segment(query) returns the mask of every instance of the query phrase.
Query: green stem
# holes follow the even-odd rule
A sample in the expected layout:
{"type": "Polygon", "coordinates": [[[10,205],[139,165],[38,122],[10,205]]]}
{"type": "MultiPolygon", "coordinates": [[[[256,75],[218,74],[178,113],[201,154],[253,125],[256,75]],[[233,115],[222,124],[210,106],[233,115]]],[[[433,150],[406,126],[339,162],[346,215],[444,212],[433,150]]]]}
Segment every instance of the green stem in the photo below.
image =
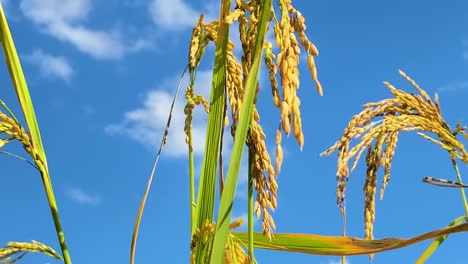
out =
{"type": "MultiPolygon", "coordinates": [[[[452,164],[455,170],[456,175],[459,182],[459,183],[463,184],[461,175],[455,158],[451,157],[452,164]]],[[[459,188],[460,190],[464,206],[465,212],[465,216],[468,220],[468,204],[465,193],[463,188],[459,188]]]]}
{"type": "Polygon", "coordinates": [[[194,156],[192,146],[192,133],[191,128],[190,126],[188,142],[189,146],[189,166],[190,196],[190,216],[191,232],[191,236],[194,234],[196,227],[194,219],[195,219],[195,210],[196,206],[195,199],[195,182],[194,161],[194,156]]]}
{"type": "Polygon", "coordinates": [[[1,100],[0,101],[0,106],[1,106],[7,111],[14,121],[18,124],[20,124],[20,123],[14,114],[5,103],[1,100]]]}
{"type": "Polygon", "coordinates": [[[253,156],[251,152],[249,151],[248,177],[248,247],[249,257],[250,263],[253,263],[254,257],[254,220],[253,215],[254,217],[253,206],[254,201],[253,196],[253,179],[251,171],[252,171],[253,161],[253,156]]]}
{"type": "Polygon", "coordinates": [[[51,182],[50,181],[50,177],[48,177],[48,173],[41,170],[41,174],[46,194],[53,219],[56,232],[60,245],[64,262],[66,264],[72,264],[71,258],[66,244],[65,237],[61,224],[57,205],[54,194],[51,182]]]}
{"type": "MultiPolygon", "coordinates": [[[[416,261],[415,263],[418,264],[422,264],[426,262],[426,261],[435,251],[445,240],[448,236],[449,235],[445,235],[443,236],[437,237],[421,255],[416,261]]],[[[466,216],[463,216],[456,219],[449,224],[448,227],[452,227],[461,224],[466,218],[466,216]]]]}
{"type": "MultiPolygon", "coordinates": [[[[191,234],[191,238],[196,230],[195,211],[196,207],[195,196],[195,176],[194,161],[193,146],[192,127],[191,123],[188,132],[189,164],[189,171],[190,205],[190,214],[191,234]]],[[[196,76],[196,70],[190,70],[190,80],[189,87],[193,87],[195,82],[196,76]]]]}

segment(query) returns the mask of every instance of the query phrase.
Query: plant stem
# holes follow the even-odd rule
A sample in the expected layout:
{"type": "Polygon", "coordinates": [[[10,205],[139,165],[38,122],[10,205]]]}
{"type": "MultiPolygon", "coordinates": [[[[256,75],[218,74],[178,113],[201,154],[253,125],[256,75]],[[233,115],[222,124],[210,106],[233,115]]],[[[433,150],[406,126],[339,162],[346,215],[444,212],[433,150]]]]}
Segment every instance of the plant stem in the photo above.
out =
{"type": "MultiPolygon", "coordinates": [[[[456,175],[459,183],[463,184],[461,175],[455,158],[451,157],[452,164],[455,170],[456,175]]],[[[465,216],[468,220],[468,204],[465,193],[463,188],[459,188],[460,190],[464,206],[465,212],[465,216]]]]}
{"type": "MultiPolygon", "coordinates": [[[[426,262],[426,261],[435,251],[445,240],[448,236],[449,235],[445,235],[436,238],[421,255],[416,261],[415,263],[418,264],[422,264],[426,262]]],[[[463,216],[456,219],[446,226],[451,227],[461,224],[466,218],[466,216],[463,216]]]]}
{"type": "MultiPolygon", "coordinates": [[[[196,207],[195,196],[195,176],[194,163],[193,144],[192,127],[191,123],[188,132],[188,144],[189,172],[189,176],[190,206],[190,216],[191,234],[191,238],[196,230],[195,211],[196,207]]],[[[196,77],[196,70],[190,72],[190,81],[189,86],[193,88],[196,77]]]]}
{"type": "Polygon", "coordinates": [[[196,206],[195,199],[195,182],[194,161],[194,156],[192,146],[192,131],[190,126],[188,141],[189,147],[189,175],[190,187],[189,185],[190,191],[190,218],[191,232],[191,236],[192,236],[194,232],[196,227],[194,219],[195,219],[195,210],[196,206]]]}
{"type": "Polygon", "coordinates": [[[250,150],[249,152],[248,174],[248,229],[248,250],[250,263],[253,263],[254,255],[254,236],[253,231],[254,233],[253,204],[253,176],[251,172],[252,171],[253,161],[253,156],[250,150]]]}
{"type": "Polygon", "coordinates": [[[41,175],[43,182],[44,187],[53,219],[56,232],[60,245],[63,259],[65,264],[72,264],[71,258],[66,244],[65,237],[61,224],[57,205],[54,194],[51,182],[46,167],[42,167],[43,170],[40,170],[41,175]]]}

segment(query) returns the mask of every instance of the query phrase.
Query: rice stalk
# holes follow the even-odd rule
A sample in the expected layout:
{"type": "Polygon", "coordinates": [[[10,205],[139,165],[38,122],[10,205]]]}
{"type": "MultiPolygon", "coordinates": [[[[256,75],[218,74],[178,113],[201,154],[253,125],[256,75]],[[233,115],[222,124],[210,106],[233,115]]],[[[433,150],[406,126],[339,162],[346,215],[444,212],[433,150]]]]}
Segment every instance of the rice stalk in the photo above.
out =
{"type": "Polygon", "coordinates": [[[134,226],[130,248],[130,264],[135,264],[136,247],[139,231],[140,226],[149,193],[151,189],[152,183],[155,176],[156,171],[159,160],[160,157],[165,145],[166,145],[173,113],[174,107],[179,93],[181,82],[187,68],[187,66],[181,76],[171,104],[165,129],[162,139],[160,143],[159,148],[154,161],[145,189],[139,207],[134,226]]]}
{"type": "MultiPolygon", "coordinates": [[[[50,177],[45,151],[42,142],[41,135],[26,81],[21,65],[2,5],[0,4],[0,40],[5,58],[17,97],[24,115],[25,120],[29,133],[29,140],[27,143],[26,138],[22,138],[23,146],[33,159],[40,172],[44,188],[48,201],[51,214],[53,219],[57,237],[59,241],[65,264],[72,264],[70,255],[66,244],[64,232],[62,228],[57,205],[50,177]]],[[[21,130],[15,130],[15,133],[23,134],[21,130]]],[[[13,118],[14,123],[20,124],[17,119],[13,118]]],[[[10,122],[11,126],[14,124],[10,122]]]]}
{"type": "Polygon", "coordinates": [[[244,144],[246,142],[249,126],[254,115],[254,102],[256,91],[261,57],[267,25],[267,19],[271,9],[271,1],[267,0],[259,5],[260,15],[258,16],[259,20],[258,30],[255,35],[256,39],[254,48],[252,51],[252,65],[245,82],[245,95],[239,117],[238,127],[236,130],[233,147],[226,180],[226,185],[220,202],[217,220],[217,228],[214,240],[213,251],[210,261],[212,263],[221,263],[222,259],[221,250],[224,246],[227,240],[228,226],[231,217],[234,198],[238,177],[244,144]]]}
{"type": "MultiPolygon", "coordinates": [[[[415,262],[417,264],[422,264],[426,262],[426,261],[445,240],[448,236],[449,235],[445,235],[435,238],[433,241],[415,262]]],[[[465,216],[461,216],[456,219],[449,224],[448,223],[447,227],[451,227],[456,226],[467,220],[465,216]]]]}
{"type": "MultiPolygon", "coordinates": [[[[318,91],[322,95],[322,89],[317,77],[317,71],[313,57],[318,55],[318,50],[305,34],[305,19],[292,5],[291,1],[286,0],[278,2],[281,12],[281,22],[277,21],[274,8],[268,8],[264,21],[260,19],[264,2],[257,0],[251,1],[235,0],[236,5],[232,11],[227,1],[222,1],[219,21],[205,22],[203,14],[192,31],[188,59],[191,81],[186,91],[187,104],[185,109],[186,119],[185,130],[189,151],[189,167],[193,169],[193,155],[191,151],[191,127],[192,113],[197,104],[194,98],[195,94],[192,79],[194,79],[200,62],[209,43],[215,43],[215,67],[213,71],[213,88],[209,106],[204,106],[209,109],[207,148],[204,156],[197,202],[193,202],[194,191],[191,186],[191,206],[196,208],[195,219],[192,223],[192,235],[205,219],[211,220],[209,213],[213,205],[215,161],[222,162],[222,157],[215,154],[213,147],[218,144],[219,126],[219,119],[222,115],[226,126],[230,121],[232,138],[237,138],[240,114],[246,105],[246,85],[254,64],[254,52],[258,44],[258,32],[260,27],[268,27],[268,22],[273,21],[275,30],[288,38],[283,42],[283,35],[276,37],[279,50],[277,54],[273,51],[272,43],[261,44],[260,50],[265,52],[265,63],[268,69],[274,98],[274,105],[282,110],[278,123],[289,123],[290,126],[283,125],[277,133],[275,168],[266,147],[265,140],[266,136],[260,123],[260,116],[255,106],[260,85],[255,80],[254,103],[246,140],[249,150],[249,158],[252,162],[251,170],[252,184],[256,192],[256,202],[252,208],[258,218],[262,218],[262,228],[265,235],[271,239],[275,224],[271,213],[277,207],[277,188],[276,177],[280,171],[283,155],[281,144],[283,131],[288,135],[291,131],[302,149],[304,142],[300,112],[300,101],[296,94],[299,85],[299,55],[302,47],[307,53],[309,67],[318,91]],[[242,51],[240,63],[234,54],[235,45],[226,35],[230,25],[236,22],[239,26],[239,33],[242,51]],[[225,95],[221,91],[220,85],[224,79],[230,119],[221,110],[221,104],[225,95]],[[279,87],[276,75],[282,80],[279,87]],[[217,94],[217,101],[213,101],[213,94],[217,94]],[[216,110],[212,103],[217,103],[216,110]],[[286,109],[286,101],[290,104],[286,109]],[[224,70],[220,67],[222,61],[224,70]]],[[[224,195],[226,189],[220,168],[219,182],[220,190],[224,195]]],[[[190,168],[190,186],[194,184],[194,172],[190,168]]],[[[218,146],[218,155],[222,146],[218,146]]]]}

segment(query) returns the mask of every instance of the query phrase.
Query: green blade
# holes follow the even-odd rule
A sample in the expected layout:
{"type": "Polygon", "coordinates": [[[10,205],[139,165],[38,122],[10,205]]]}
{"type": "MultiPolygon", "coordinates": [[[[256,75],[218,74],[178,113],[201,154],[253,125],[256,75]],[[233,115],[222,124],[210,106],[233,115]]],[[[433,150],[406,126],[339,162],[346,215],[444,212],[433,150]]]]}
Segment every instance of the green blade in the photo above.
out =
{"type": "Polygon", "coordinates": [[[245,85],[245,93],[242,106],[240,112],[238,124],[235,135],[234,144],[232,152],[227,175],[220,203],[217,220],[217,227],[214,239],[213,249],[210,263],[222,263],[224,255],[224,251],[230,222],[234,197],[237,184],[239,170],[242,157],[242,153],[250,123],[254,104],[254,100],[263,48],[264,39],[271,7],[271,0],[265,0],[262,4],[257,36],[254,50],[252,56],[252,66],[247,78],[245,85]]]}
{"type": "MultiPolygon", "coordinates": [[[[226,99],[225,87],[226,85],[226,71],[227,51],[229,32],[229,25],[223,21],[223,18],[229,14],[231,1],[223,0],[221,7],[216,45],[210,101],[210,112],[208,118],[207,130],[206,134],[205,153],[203,159],[197,198],[195,218],[191,229],[193,234],[196,228],[201,228],[205,220],[211,222],[213,218],[215,202],[215,197],[216,175],[223,126],[224,106],[226,99]]],[[[205,263],[208,257],[210,245],[206,245],[198,242],[196,245],[195,263],[205,263]]]]}
{"type": "MultiPolygon", "coordinates": [[[[255,247],[264,249],[320,255],[334,255],[338,256],[363,255],[381,252],[400,248],[408,246],[427,240],[443,236],[461,232],[468,232],[468,223],[464,223],[456,226],[441,228],[409,239],[397,238],[387,238],[376,240],[366,240],[358,238],[338,236],[328,236],[309,234],[299,234],[283,233],[275,234],[271,241],[260,233],[254,233],[255,247]]],[[[244,243],[248,241],[248,232],[233,232],[232,234],[244,243]]]]}

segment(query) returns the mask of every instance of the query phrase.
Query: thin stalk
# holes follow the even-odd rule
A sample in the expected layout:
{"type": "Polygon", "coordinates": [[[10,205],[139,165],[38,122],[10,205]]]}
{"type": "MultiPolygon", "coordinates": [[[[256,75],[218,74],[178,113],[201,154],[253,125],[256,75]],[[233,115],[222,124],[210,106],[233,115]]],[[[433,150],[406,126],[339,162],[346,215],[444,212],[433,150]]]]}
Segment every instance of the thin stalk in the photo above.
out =
{"type": "Polygon", "coordinates": [[[140,226],[148,196],[151,189],[152,183],[154,179],[157,167],[160,157],[165,145],[166,145],[173,113],[174,107],[177,100],[183,77],[188,67],[188,65],[184,70],[181,76],[175,93],[171,104],[167,121],[163,137],[159,146],[159,149],[154,160],[150,175],[148,179],[147,183],[142,199],[141,199],[133,230],[130,251],[130,264],[134,264],[135,262],[136,247],[139,231],[140,226]]]}
{"type": "Polygon", "coordinates": [[[64,262],[66,264],[72,264],[71,258],[66,244],[65,237],[61,224],[56,201],[52,186],[48,172],[47,167],[43,167],[47,169],[45,171],[41,170],[41,175],[43,182],[44,187],[49,204],[57,235],[60,245],[64,262]]]}
{"type": "Polygon", "coordinates": [[[247,198],[248,204],[248,246],[249,260],[252,262],[254,259],[254,218],[253,205],[254,201],[253,196],[253,176],[251,172],[252,171],[253,161],[253,156],[251,152],[249,151],[248,177],[248,200],[247,198]]]}
{"type": "Polygon", "coordinates": [[[196,207],[195,198],[195,179],[194,160],[194,156],[192,147],[192,133],[191,126],[188,134],[189,154],[189,181],[190,187],[189,185],[190,191],[190,218],[191,232],[191,236],[194,234],[195,230],[195,211],[196,207]]]}
{"type": "Polygon", "coordinates": [[[0,151],[0,154],[2,154],[14,157],[26,162],[30,165],[34,167],[34,168],[39,170],[38,166],[32,162],[23,157],[13,153],[5,151],[0,151]]]}
{"type": "Polygon", "coordinates": [[[2,106],[9,114],[14,121],[18,124],[20,124],[20,123],[14,114],[5,103],[5,101],[4,103],[1,99],[0,102],[0,106],[2,106]]]}
{"type": "MultiPolygon", "coordinates": [[[[451,157],[451,161],[457,177],[458,181],[462,184],[463,184],[461,175],[455,158],[451,157]]],[[[465,193],[463,188],[459,188],[460,190],[464,206],[465,212],[465,216],[468,220],[468,204],[465,193]]]]}
{"type": "MultiPolygon", "coordinates": [[[[221,139],[220,145],[219,158],[218,156],[219,162],[219,191],[220,199],[222,194],[224,186],[224,175],[223,170],[224,172],[223,160],[222,155],[223,157],[223,148],[224,130],[224,126],[222,130],[221,129],[221,134],[220,141],[221,139]]],[[[224,107],[223,112],[223,120],[227,119],[226,118],[227,112],[227,97],[225,97],[224,107]]],[[[225,87],[225,91],[226,95],[228,93],[227,88],[228,87],[225,87]]]]}
{"type": "MultiPolygon", "coordinates": [[[[192,123],[190,124],[188,132],[188,149],[189,171],[189,177],[190,205],[189,203],[190,209],[190,214],[191,238],[196,230],[195,219],[195,211],[196,207],[195,198],[195,170],[193,148],[192,123]]],[[[190,76],[189,87],[193,87],[195,82],[196,76],[196,70],[190,70],[190,76]]]]}
{"type": "MultiPolygon", "coordinates": [[[[434,252],[445,240],[448,236],[449,235],[445,235],[436,238],[421,255],[416,261],[415,263],[417,264],[421,264],[426,262],[426,261],[434,252]]],[[[466,216],[462,216],[452,221],[448,226],[448,227],[452,227],[461,224],[466,218],[466,216]]]]}
{"type": "MultiPolygon", "coordinates": [[[[342,209],[342,213],[343,227],[342,236],[345,237],[346,237],[347,218],[346,212],[346,208],[345,205],[342,209]]],[[[346,256],[342,255],[344,256],[341,256],[341,263],[344,264],[346,263],[346,256]]],[[[372,259],[372,256],[374,255],[369,255],[369,258],[372,259]]]]}

